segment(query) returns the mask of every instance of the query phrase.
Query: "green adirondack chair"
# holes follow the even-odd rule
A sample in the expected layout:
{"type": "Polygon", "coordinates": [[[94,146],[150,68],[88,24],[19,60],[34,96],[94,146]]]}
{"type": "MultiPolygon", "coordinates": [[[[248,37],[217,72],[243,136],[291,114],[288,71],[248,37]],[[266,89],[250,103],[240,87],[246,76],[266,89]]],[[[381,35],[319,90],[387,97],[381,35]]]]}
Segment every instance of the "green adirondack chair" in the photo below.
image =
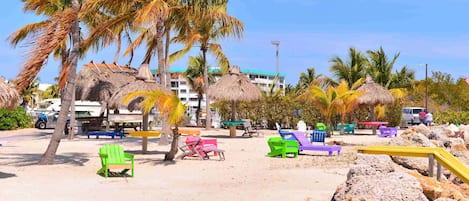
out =
{"type": "Polygon", "coordinates": [[[317,130],[321,130],[326,131],[326,127],[327,128],[325,124],[323,123],[316,123],[316,128],[317,130]]]}
{"type": "Polygon", "coordinates": [[[105,178],[107,178],[111,169],[124,169],[119,173],[124,174],[128,171],[131,170],[131,175],[133,178],[134,174],[134,156],[130,154],[124,152],[124,150],[120,145],[116,144],[107,144],[103,146],[102,146],[99,151],[99,155],[101,159],[102,168],[97,171],[97,175],[98,174],[104,173],[105,178]]]}
{"type": "Polygon", "coordinates": [[[284,140],[280,137],[272,137],[268,139],[268,144],[270,148],[271,152],[270,151],[267,155],[270,157],[280,156],[285,159],[287,154],[293,154],[295,158],[298,156],[298,142],[293,140],[284,140]]]}

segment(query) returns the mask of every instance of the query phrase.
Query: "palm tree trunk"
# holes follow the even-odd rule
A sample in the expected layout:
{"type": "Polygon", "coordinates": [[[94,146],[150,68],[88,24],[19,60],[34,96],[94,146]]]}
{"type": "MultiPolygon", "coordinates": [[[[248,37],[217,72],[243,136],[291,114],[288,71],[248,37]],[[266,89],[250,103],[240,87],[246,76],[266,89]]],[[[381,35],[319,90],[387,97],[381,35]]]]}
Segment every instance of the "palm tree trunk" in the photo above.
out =
{"type": "MultiPolygon", "coordinates": [[[[164,32],[164,26],[163,22],[159,21],[156,26],[157,32],[156,36],[157,44],[158,66],[158,70],[160,78],[160,82],[162,86],[166,88],[167,86],[166,79],[166,75],[164,72],[165,67],[164,48],[163,40],[164,32]]],[[[167,145],[169,141],[168,136],[170,132],[170,128],[168,118],[166,114],[161,114],[163,115],[162,120],[163,121],[162,126],[162,134],[160,138],[159,144],[162,145],[167,145]]]]}
{"type": "MultiPolygon", "coordinates": [[[[53,164],[55,156],[63,134],[66,122],[67,115],[69,112],[70,104],[71,106],[72,93],[75,86],[76,71],[79,53],[80,33],[79,20],[78,22],[78,15],[72,28],[72,40],[73,42],[71,54],[70,56],[71,60],[67,86],[66,86],[64,95],[63,100],[61,103],[61,110],[59,113],[58,122],[45,153],[42,156],[38,164],[44,165],[49,164],[53,164]]],[[[78,0],[72,0],[72,6],[75,11],[79,12],[80,5],[78,0]]]]}
{"type": "Polygon", "coordinates": [[[204,95],[199,93],[198,96],[198,103],[196,113],[196,122],[198,127],[200,124],[200,117],[201,107],[201,103],[203,96],[204,95]]]}
{"type": "Polygon", "coordinates": [[[235,121],[236,119],[236,103],[233,99],[231,103],[232,112],[231,117],[231,121],[235,121]]]}
{"type": "Polygon", "coordinates": [[[179,133],[177,125],[176,125],[174,130],[173,128],[173,139],[171,145],[170,151],[169,152],[165,154],[165,156],[164,160],[167,161],[172,161],[177,153],[178,149],[178,142],[180,134],[179,133]]]}
{"type": "Polygon", "coordinates": [[[204,87],[206,103],[206,129],[210,129],[211,127],[211,117],[210,104],[210,100],[208,94],[207,94],[209,86],[208,73],[208,67],[206,64],[206,54],[207,50],[206,48],[202,48],[203,61],[204,71],[204,83],[205,83],[204,87]]]}

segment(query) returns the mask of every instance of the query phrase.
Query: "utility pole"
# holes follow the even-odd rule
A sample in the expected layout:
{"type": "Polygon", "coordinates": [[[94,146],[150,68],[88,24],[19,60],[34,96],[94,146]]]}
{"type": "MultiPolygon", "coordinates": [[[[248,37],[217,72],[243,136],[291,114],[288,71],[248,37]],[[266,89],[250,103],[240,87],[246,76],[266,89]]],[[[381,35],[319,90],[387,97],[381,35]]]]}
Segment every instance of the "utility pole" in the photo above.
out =
{"type": "Polygon", "coordinates": [[[428,77],[428,64],[425,64],[426,71],[425,72],[425,108],[427,111],[428,113],[428,79],[427,81],[428,77]]]}
{"type": "MultiPolygon", "coordinates": [[[[279,49],[280,41],[276,40],[272,40],[274,41],[271,41],[271,44],[276,46],[276,74],[278,77],[279,73],[279,49]]],[[[276,84],[274,85],[278,85],[278,83],[274,83],[276,84]]],[[[277,81],[278,82],[278,78],[277,81]]],[[[275,86],[277,87],[279,86],[275,86]]]]}

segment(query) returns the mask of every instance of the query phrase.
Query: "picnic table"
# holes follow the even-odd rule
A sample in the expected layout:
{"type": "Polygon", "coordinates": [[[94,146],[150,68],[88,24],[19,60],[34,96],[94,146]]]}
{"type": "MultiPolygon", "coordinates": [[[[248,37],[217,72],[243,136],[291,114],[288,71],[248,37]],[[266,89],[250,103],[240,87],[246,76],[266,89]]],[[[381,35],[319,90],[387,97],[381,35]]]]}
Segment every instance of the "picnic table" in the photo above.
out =
{"type": "Polygon", "coordinates": [[[129,135],[133,136],[134,137],[142,137],[142,153],[146,153],[147,152],[148,138],[149,137],[157,137],[161,135],[161,131],[129,131],[129,135]]]}
{"type": "Polygon", "coordinates": [[[373,121],[369,121],[367,122],[358,122],[358,124],[364,125],[372,127],[372,131],[373,135],[377,135],[376,128],[383,125],[387,125],[389,123],[387,122],[383,122],[373,121]]]}
{"type": "Polygon", "coordinates": [[[241,120],[237,120],[233,121],[224,120],[220,122],[230,127],[230,137],[235,137],[236,135],[236,126],[243,124],[244,124],[245,121],[241,120]]]}

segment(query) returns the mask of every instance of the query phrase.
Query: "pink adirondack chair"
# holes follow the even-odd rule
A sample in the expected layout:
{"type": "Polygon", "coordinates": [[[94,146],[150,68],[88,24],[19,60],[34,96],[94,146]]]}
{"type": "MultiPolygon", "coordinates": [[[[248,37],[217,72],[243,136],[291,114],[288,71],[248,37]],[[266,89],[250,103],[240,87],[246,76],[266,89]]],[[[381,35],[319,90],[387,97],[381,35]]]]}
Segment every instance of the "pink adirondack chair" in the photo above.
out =
{"type": "Polygon", "coordinates": [[[209,159],[208,153],[213,152],[215,157],[216,156],[220,155],[220,160],[224,160],[224,150],[218,149],[217,140],[218,139],[213,138],[209,138],[203,139],[198,136],[190,136],[186,138],[186,145],[190,145],[195,143],[195,146],[189,146],[190,149],[194,148],[197,150],[195,150],[201,157],[205,159],[209,159]]]}

